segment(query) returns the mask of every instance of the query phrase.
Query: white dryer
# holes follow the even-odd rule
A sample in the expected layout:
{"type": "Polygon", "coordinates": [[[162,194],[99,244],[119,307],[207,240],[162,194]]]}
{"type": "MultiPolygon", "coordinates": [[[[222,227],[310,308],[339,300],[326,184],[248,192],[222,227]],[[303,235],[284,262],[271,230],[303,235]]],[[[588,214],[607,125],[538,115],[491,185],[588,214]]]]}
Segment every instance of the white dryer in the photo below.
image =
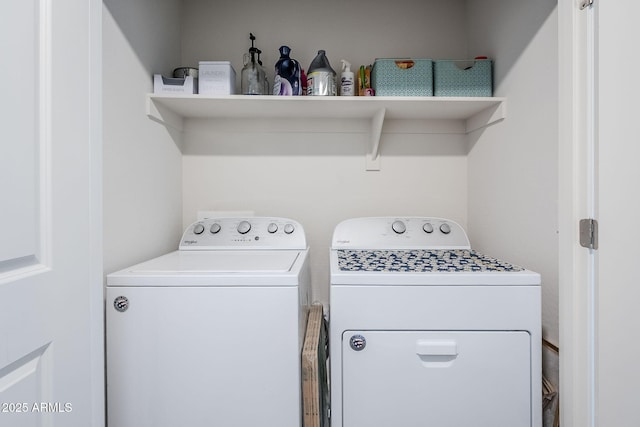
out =
{"type": "Polygon", "coordinates": [[[541,427],[541,303],[539,274],[472,251],[463,228],[453,221],[437,218],[358,218],[342,222],[335,228],[330,255],[330,315],[331,405],[332,427],[426,427],[541,427]]]}
{"type": "Polygon", "coordinates": [[[106,293],[106,322],[108,425],[115,427],[159,427],[250,426],[299,427],[301,418],[301,394],[300,361],[309,295],[310,280],[307,245],[303,227],[293,220],[281,218],[221,218],[199,221],[187,227],[177,251],[108,275],[106,293]]]}

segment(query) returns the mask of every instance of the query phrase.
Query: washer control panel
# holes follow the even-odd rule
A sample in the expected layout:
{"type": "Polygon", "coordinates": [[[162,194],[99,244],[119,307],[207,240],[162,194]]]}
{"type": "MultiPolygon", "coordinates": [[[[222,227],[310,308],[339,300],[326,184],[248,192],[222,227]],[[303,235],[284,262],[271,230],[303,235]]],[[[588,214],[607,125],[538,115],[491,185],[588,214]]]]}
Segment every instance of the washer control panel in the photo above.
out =
{"type": "Polygon", "coordinates": [[[275,217],[254,217],[242,218],[229,217],[225,218],[211,218],[198,221],[188,226],[183,235],[179,246],[179,250],[252,249],[306,249],[306,237],[302,226],[297,221],[285,218],[275,217]]]}
{"type": "Polygon", "coordinates": [[[353,249],[470,249],[470,244],[464,229],[454,221],[447,219],[432,217],[366,217],[346,220],[337,225],[334,231],[332,242],[332,249],[339,249],[346,248],[353,249]]]}

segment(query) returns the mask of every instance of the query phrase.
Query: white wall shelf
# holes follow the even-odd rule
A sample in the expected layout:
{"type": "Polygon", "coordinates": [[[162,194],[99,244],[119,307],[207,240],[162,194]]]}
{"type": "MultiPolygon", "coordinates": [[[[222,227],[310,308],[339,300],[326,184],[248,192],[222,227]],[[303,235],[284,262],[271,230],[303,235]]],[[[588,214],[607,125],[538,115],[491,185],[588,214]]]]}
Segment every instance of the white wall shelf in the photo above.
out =
{"type": "Polygon", "coordinates": [[[234,95],[218,97],[212,97],[200,95],[165,95],[149,94],[147,101],[147,114],[149,118],[166,126],[182,131],[186,130],[185,119],[281,119],[289,121],[293,119],[321,119],[368,120],[371,145],[367,157],[367,170],[379,170],[380,139],[385,122],[395,121],[401,124],[396,131],[402,133],[402,129],[409,129],[408,133],[469,133],[503,120],[506,116],[506,99],[493,97],[489,98],[473,97],[291,97],[234,95]],[[446,127],[436,126],[439,121],[448,123],[446,127]]]}

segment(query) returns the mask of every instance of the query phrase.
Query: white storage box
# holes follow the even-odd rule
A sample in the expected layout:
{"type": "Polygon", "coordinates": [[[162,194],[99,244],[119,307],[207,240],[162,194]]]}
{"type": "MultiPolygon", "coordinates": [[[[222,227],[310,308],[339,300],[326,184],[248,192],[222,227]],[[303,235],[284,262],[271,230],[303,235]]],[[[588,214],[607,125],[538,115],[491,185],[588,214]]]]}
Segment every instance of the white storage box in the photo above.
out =
{"type": "Polygon", "coordinates": [[[199,93],[205,95],[226,95],[235,94],[235,71],[229,61],[199,61],[199,93]]]}
{"type": "Polygon", "coordinates": [[[192,94],[197,93],[197,79],[191,76],[188,76],[184,78],[172,78],[164,77],[160,74],[154,74],[154,93],[159,94],[192,94]]]}

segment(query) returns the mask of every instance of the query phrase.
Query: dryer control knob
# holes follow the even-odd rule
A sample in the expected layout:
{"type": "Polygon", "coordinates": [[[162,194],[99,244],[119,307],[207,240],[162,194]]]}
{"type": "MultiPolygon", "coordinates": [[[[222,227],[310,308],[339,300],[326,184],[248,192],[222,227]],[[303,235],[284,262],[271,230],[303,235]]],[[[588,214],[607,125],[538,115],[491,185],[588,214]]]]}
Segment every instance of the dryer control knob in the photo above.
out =
{"type": "Polygon", "coordinates": [[[273,223],[270,223],[268,226],[267,231],[272,234],[276,232],[277,232],[278,228],[277,224],[273,223]]]}
{"type": "Polygon", "coordinates": [[[434,230],[433,225],[430,223],[425,223],[423,226],[423,231],[429,234],[433,232],[434,230]]]}
{"type": "Polygon", "coordinates": [[[392,229],[395,233],[400,234],[401,234],[405,233],[406,229],[406,224],[405,226],[404,222],[397,220],[399,221],[394,221],[392,224],[392,229]]]}
{"type": "Polygon", "coordinates": [[[221,231],[221,227],[220,224],[216,223],[213,223],[210,228],[210,233],[212,234],[216,234],[221,231]]]}
{"type": "Polygon", "coordinates": [[[198,235],[203,233],[205,228],[204,229],[204,225],[200,224],[196,224],[194,227],[193,232],[198,235]]]}
{"type": "Polygon", "coordinates": [[[251,229],[251,224],[247,221],[241,221],[238,226],[237,229],[238,233],[243,234],[244,234],[248,233],[251,229]]]}
{"type": "Polygon", "coordinates": [[[295,228],[293,224],[289,223],[287,223],[284,228],[284,232],[287,234],[292,234],[295,230],[295,228]]]}
{"type": "Polygon", "coordinates": [[[448,234],[451,232],[451,228],[448,223],[443,223],[440,227],[440,231],[444,234],[448,234]]]}

